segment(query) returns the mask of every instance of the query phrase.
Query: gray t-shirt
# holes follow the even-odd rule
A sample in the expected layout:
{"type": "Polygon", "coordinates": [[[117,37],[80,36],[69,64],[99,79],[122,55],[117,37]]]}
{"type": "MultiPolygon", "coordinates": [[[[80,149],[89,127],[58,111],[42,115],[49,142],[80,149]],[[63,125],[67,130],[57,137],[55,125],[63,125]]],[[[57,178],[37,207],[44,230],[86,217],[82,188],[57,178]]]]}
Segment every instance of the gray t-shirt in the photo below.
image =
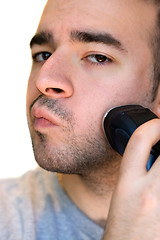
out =
{"type": "Polygon", "coordinates": [[[100,240],[103,234],[103,229],[92,221],[82,212],[78,209],[61,188],[59,184],[55,173],[48,172],[38,167],[35,171],[30,171],[21,177],[20,178],[12,179],[0,180],[0,240],[73,240],[100,240]]]}

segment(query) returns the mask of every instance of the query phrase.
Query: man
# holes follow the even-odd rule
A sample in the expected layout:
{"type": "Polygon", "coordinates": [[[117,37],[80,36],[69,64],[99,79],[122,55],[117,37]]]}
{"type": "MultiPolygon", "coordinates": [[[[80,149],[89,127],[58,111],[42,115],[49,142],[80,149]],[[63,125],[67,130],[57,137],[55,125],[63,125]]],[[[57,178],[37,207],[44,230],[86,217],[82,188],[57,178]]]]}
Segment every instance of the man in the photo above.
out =
{"type": "Polygon", "coordinates": [[[1,239],[103,239],[111,240],[130,239],[143,239],[147,240],[160,238],[160,190],[159,186],[160,178],[160,158],[157,159],[149,172],[145,168],[151,148],[160,138],[160,123],[158,119],[150,121],[138,128],[130,139],[123,158],[111,148],[105,138],[102,126],[102,120],[106,112],[113,107],[128,104],[138,104],[149,108],[160,117],[159,58],[159,1],[129,0],[80,0],[48,0],[36,33],[30,44],[32,53],[33,63],[28,85],[27,100],[27,116],[36,160],[40,166],[50,172],[38,169],[25,175],[21,179],[1,181],[0,233],[1,239]],[[59,173],[58,177],[53,171],[59,173]]]}

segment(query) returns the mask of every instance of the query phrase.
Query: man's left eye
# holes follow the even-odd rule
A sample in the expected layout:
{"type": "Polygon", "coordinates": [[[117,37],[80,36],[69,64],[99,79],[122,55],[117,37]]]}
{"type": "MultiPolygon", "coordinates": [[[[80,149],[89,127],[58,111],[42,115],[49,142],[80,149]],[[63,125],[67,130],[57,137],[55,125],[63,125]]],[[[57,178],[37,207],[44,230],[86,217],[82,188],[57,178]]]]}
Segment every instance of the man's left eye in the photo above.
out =
{"type": "Polygon", "coordinates": [[[91,55],[90,55],[84,58],[86,59],[86,60],[91,62],[93,64],[105,64],[113,61],[112,60],[112,59],[104,55],[98,54],[93,54],[91,55]]]}

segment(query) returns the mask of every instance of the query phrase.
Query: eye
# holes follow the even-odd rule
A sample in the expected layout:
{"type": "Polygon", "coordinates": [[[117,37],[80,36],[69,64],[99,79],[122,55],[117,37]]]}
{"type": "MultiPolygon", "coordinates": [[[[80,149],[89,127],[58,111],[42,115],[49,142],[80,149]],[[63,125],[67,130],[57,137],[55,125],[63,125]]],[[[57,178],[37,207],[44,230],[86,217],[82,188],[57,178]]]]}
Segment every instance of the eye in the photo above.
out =
{"type": "Polygon", "coordinates": [[[39,52],[37,53],[32,56],[33,60],[33,61],[38,63],[46,61],[51,55],[51,53],[47,52],[39,52]]]}
{"type": "Polygon", "coordinates": [[[110,58],[104,55],[100,54],[92,54],[90,55],[84,58],[92,64],[102,65],[113,62],[114,61],[110,58]]]}

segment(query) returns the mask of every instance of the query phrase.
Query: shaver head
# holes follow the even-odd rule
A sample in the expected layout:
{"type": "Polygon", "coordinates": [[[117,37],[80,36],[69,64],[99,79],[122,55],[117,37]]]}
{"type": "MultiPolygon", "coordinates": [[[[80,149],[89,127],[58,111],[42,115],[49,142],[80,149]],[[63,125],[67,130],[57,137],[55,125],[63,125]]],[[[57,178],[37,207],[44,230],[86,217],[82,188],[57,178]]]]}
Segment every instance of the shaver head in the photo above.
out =
{"type": "MultiPolygon", "coordinates": [[[[129,140],[131,136],[136,129],[138,127],[144,123],[155,118],[159,118],[156,115],[147,108],[145,108],[139,105],[124,105],[126,106],[122,106],[111,109],[105,116],[103,122],[103,126],[106,137],[112,148],[116,151],[121,155],[123,155],[124,151],[129,140]]],[[[160,156],[160,140],[152,149],[153,153],[157,155],[155,156],[160,156]]]]}

